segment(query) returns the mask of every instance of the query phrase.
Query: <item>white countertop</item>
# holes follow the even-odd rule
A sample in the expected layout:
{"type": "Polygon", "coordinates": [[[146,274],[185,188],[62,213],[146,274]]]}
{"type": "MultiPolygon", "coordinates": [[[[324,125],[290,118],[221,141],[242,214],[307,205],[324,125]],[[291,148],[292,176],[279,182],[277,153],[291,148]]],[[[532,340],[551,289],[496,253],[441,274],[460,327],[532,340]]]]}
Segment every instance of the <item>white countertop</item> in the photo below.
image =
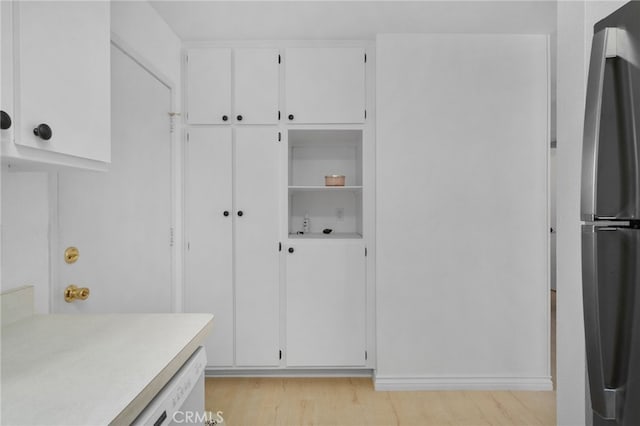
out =
{"type": "Polygon", "coordinates": [[[168,381],[203,341],[212,326],[212,314],[110,314],[106,315],[34,315],[2,327],[1,366],[1,424],[6,425],[74,425],[129,424],[168,381]]]}

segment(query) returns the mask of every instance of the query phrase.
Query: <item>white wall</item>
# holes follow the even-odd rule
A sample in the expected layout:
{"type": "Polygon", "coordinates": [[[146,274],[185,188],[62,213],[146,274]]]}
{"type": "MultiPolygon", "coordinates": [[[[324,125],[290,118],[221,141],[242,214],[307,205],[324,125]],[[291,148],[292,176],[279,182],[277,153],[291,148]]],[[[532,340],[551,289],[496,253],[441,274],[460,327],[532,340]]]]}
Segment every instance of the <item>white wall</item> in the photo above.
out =
{"type": "Polygon", "coordinates": [[[547,37],[540,35],[380,35],[377,39],[377,131],[376,246],[377,354],[376,389],[551,389],[549,358],[549,320],[547,188],[548,116],[548,61],[547,37]]]}
{"type": "Polygon", "coordinates": [[[11,172],[4,166],[2,172],[2,185],[1,189],[2,199],[2,250],[0,290],[6,290],[25,285],[34,285],[35,313],[49,313],[49,222],[48,175],[43,172],[11,172]]]}
{"type": "Polygon", "coordinates": [[[560,426],[584,425],[586,408],[584,329],[582,307],[580,225],[580,178],[586,77],[594,23],[625,3],[618,1],[561,1],[558,5],[558,76],[557,99],[557,132],[558,136],[557,167],[558,186],[557,191],[557,226],[558,230],[557,263],[558,294],[557,301],[557,419],[560,426]]]}
{"type": "MultiPolygon", "coordinates": [[[[147,1],[111,1],[111,31],[114,33],[136,52],[172,81],[175,86],[179,89],[181,72],[180,57],[181,41],[167,24],[147,1]]],[[[180,106],[180,96],[176,96],[176,107],[180,106]]]]}

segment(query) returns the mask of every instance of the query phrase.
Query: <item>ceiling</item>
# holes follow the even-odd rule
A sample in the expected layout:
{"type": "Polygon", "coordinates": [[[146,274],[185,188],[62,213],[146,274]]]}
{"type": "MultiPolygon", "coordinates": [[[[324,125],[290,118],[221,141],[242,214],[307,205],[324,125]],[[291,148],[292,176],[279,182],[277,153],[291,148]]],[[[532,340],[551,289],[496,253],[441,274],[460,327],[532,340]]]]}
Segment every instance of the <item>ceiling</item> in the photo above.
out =
{"type": "Polygon", "coordinates": [[[150,1],[152,5],[179,37],[184,41],[237,40],[279,40],[286,39],[299,40],[374,39],[377,33],[418,33],[423,32],[490,33],[554,33],[556,26],[556,1],[445,1],[150,1]]]}

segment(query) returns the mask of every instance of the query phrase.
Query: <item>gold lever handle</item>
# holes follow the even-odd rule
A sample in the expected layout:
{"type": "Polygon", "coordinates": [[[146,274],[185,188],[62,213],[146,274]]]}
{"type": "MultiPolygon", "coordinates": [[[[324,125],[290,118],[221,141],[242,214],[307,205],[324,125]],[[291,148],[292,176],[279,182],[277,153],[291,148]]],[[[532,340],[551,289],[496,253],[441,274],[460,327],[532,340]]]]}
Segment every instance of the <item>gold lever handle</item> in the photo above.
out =
{"type": "Polygon", "coordinates": [[[64,298],[66,302],[70,303],[76,300],[85,300],[89,297],[90,293],[89,288],[85,287],[80,288],[75,285],[69,285],[64,292],[64,298]]]}

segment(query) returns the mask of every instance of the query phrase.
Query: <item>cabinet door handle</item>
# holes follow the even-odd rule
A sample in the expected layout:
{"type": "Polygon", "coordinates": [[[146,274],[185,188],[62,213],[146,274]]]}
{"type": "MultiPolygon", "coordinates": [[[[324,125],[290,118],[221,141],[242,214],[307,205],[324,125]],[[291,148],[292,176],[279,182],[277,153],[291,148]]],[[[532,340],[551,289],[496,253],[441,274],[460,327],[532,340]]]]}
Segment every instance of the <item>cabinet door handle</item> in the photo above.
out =
{"type": "Polygon", "coordinates": [[[240,217],[244,216],[243,215],[243,210],[242,212],[241,210],[237,212],[237,215],[240,217]]]}
{"type": "Polygon", "coordinates": [[[43,123],[37,126],[37,127],[33,129],[33,133],[37,136],[44,140],[49,140],[52,136],[52,129],[47,124],[43,123]]]}
{"type": "Polygon", "coordinates": [[[224,211],[223,214],[223,216],[228,217],[230,213],[228,212],[230,211],[224,211]]]}
{"type": "Polygon", "coordinates": [[[243,120],[243,116],[241,115],[237,115],[237,119],[238,121],[242,121],[243,120]]]}
{"type": "Polygon", "coordinates": [[[293,120],[294,119],[294,115],[293,114],[289,114],[288,117],[289,120],[293,120]]]}
{"type": "Polygon", "coordinates": [[[3,130],[8,129],[11,127],[12,121],[10,115],[4,111],[0,111],[0,128],[3,130]]]}
{"type": "Polygon", "coordinates": [[[294,253],[294,251],[295,251],[293,247],[289,247],[288,250],[289,253],[294,253]]]}
{"type": "Polygon", "coordinates": [[[227,115],[223,115],[222,118],[222,120],[226,122],[227,120],[228,122],[228,117],[227,115]]]}

